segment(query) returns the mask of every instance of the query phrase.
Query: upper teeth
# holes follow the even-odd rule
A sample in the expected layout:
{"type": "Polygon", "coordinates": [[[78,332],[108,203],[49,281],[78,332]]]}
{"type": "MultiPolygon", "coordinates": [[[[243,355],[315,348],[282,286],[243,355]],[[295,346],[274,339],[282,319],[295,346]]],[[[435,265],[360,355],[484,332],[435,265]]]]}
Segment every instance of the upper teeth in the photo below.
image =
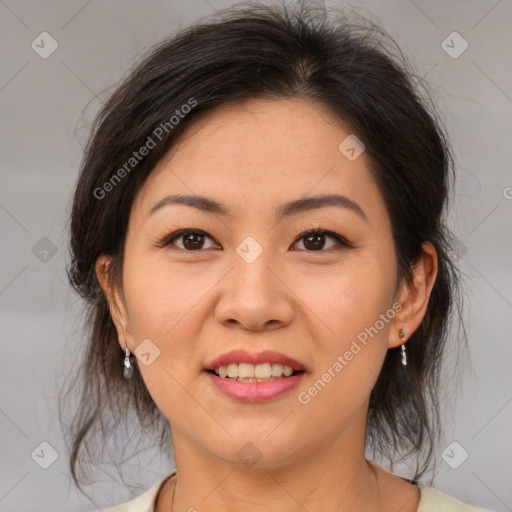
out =
{"type": "Polygon", "coordinates": [[[221,377],[240,378],[260,378],[265,379],[273,377],[291,376],[293,374],[293,370],[290,366],[273,363],[254,364],[246,363],[233,363],[226,366],[221,366],[215,369],[215,373],[221,377]]]}

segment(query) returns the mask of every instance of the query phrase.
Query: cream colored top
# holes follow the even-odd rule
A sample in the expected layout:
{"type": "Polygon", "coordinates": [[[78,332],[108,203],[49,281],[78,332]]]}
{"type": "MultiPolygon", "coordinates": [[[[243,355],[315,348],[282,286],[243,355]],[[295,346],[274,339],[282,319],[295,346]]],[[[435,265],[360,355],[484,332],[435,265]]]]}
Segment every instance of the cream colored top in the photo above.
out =
{"type": "MultiPolygon", "coordinates": [[[[430,487],[418,481],[416,481],[421,493],[419,504],[417,512],[492,512],[487,509],[477,508],[466,504],[440,491],[430,487]]],[[[105,509],[104,512],[154,512],[154,507],[157,496],[164,483],[175,474],[174,470],[170,475],[168,475],[156,483],[148,490],[136,498],[130,501],[111,508],[105,509]]]]}

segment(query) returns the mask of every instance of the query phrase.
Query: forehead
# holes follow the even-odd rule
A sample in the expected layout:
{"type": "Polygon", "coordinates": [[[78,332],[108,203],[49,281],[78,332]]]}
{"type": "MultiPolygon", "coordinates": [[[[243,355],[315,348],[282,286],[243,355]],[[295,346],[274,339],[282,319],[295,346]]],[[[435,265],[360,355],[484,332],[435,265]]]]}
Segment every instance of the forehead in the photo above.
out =
{"type": "Polygon", "coordinates": [[[350,128],[319,103],[296,99],[274,100],[252,100],[224,105],[203,115],[188,126],[175,143],[173,147],[154,169],[137,198],[137,207],[149,211],[154,203],[169,192],[214,196],[237,212],[252,206],[259,209],[308,195],[339,193],[349,196],[360,204],[383,207],[383,202],[369,170],[369,160],[364,151],[355,159],[348,159],[342,143],[352,136],[350,128]]]}
{"type": "MultiPolygon", "coordinates": [[[[269,100],[265,99],[252,99],[241,102],[226,104],[204,114],[187,127],[176,142],[175,148],[169,152],[168,157],[173,159],[173,164],[177,164],[184,155],[190,164],[209,156],[215,161],[219,158],[242,158],[244,165],[241,171],[253,167],[264,162],[272,163],[279,159],[292,162],[306,156],[308,163],[312,158],[324,159],[337,153],[340,136],[350,135],[350,129],[320,103],[298,99],[269,100]],[[249,153],[252,157],[251,161],[244,159],[249,153]],[[271,149],[273,153],[267,153],[265,149],[271,149]]],[[[165,166],[157,166],[155,174],[165,166]]]]}

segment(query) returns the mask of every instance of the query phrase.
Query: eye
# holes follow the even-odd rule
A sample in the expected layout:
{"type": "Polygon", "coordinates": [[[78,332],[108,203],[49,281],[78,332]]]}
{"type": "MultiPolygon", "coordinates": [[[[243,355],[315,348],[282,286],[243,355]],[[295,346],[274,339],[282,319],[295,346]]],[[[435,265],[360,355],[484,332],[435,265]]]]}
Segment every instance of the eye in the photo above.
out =
{"type": "Polygon", "coordinates": [[[203,231],[199,230],[181,230],[174,233],[162,241],[159,245],[161,247],[165,247],[171,245],[177,245],[173,243],[176,240],[182,240],[184,245],[177,247],[190,252],[199,250],[204,248],[204,239],[207,238],[211,240],[213,239],[203,231]]]}
{"type": "MultiPolygon", "coordinates": [[[[328,238],[335,241],[335,245],[346,247],[351,247],[348,241],[339,235],[332,232],[321,229],[318,229],[309,231],[300,235],[294,243],[294,245],[301,240],[306,251],[311,252],[319,252],[325,249],[325,239],[328,238]]],[[[327,248],[332,248],[332,246],[327,248]]]]}

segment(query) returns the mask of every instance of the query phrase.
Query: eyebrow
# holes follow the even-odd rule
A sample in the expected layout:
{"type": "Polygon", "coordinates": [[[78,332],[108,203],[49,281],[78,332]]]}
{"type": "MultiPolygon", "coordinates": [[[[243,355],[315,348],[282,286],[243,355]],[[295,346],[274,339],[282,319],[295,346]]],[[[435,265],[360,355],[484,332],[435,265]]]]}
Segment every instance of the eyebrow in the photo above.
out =
{"type": "MultiPolygon", "coordinates": [[[[337,194],[323,194],[316,196],[303,198],[292,201],[279,206],[276,210],[275,214],[277,219],[280,220],[285,217],[304,212],[331,206],[344,208],[352,211],[366,221],[368,220],[365,213],[359,204],[345,196],[337,194]]],[[[171,205],[180,204],[196,208],[202,211],[233,218],[233,214],[230,209],[221,203],[211,198],[205,196],[177,194],[175,195],[170,195],[158,201],[148,212],[148,216],[150,216],[162,208],[171,205]]]]}

